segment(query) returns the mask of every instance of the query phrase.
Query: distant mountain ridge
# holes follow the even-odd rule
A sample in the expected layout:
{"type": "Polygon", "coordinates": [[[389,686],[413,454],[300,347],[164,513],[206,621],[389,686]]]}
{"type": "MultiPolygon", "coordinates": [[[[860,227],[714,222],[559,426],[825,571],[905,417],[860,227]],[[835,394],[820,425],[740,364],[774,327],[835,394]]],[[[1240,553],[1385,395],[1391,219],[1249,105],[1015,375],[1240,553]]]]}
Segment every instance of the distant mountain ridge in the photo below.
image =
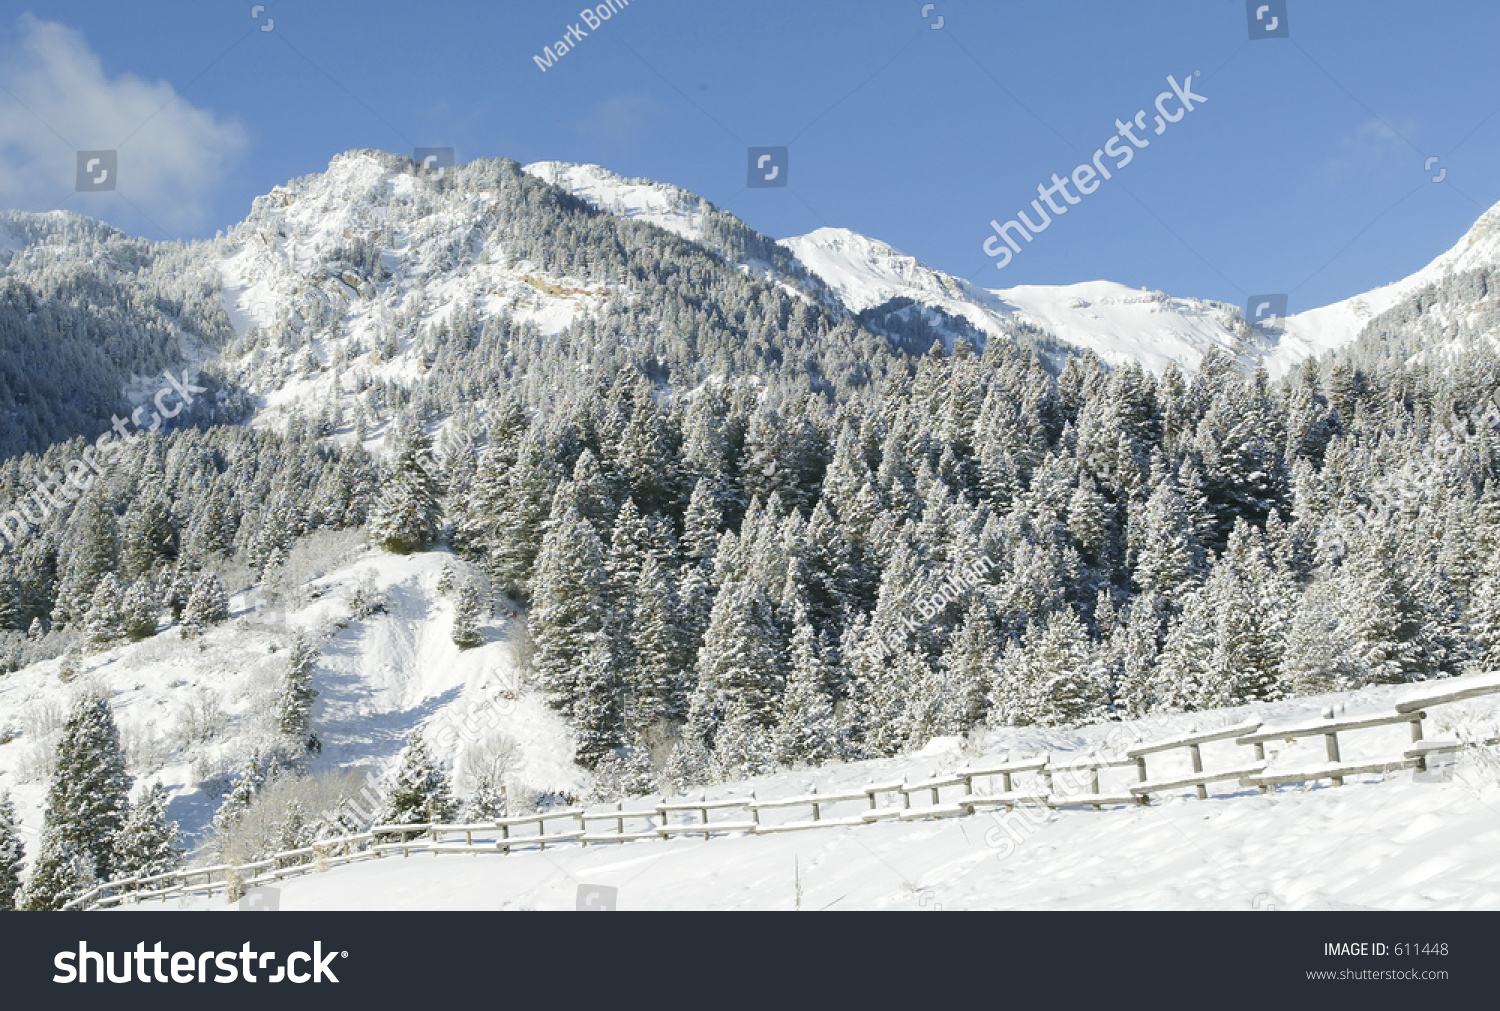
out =
{"type": "MultiPolygon", "coordinates": [[[[1170,361],[1191,372],[1206,351],[1217,348],[1247,362],[1262,361],[1273,376],[1282,375],[1300,360],[1349,346],[1372,320],[1428,287],[1479,268],[1500,265],[1500,206],[1487,211],[1453,247],[1411,275],[1363,294],[1289,316],[1275,330],[1249,326],[1240,306],[1131,287],[1106,280],[988,290],[928,266],[884,242],[843,228],[827,227],[780,241],[851,312],[858,314],[903,297],[960,318],[987,336],[1007,336],[1017,321],[1039,328],[1069,345],[1094,351],[1114,366],[1134,360],[1158,373],[1170,361]]],[[[526,168],[608,212],[645,219],[690,238],[701,239],[693,225],[694,196],[674,185],[622,179],[600,167],[548,162],[526,168]]]]}

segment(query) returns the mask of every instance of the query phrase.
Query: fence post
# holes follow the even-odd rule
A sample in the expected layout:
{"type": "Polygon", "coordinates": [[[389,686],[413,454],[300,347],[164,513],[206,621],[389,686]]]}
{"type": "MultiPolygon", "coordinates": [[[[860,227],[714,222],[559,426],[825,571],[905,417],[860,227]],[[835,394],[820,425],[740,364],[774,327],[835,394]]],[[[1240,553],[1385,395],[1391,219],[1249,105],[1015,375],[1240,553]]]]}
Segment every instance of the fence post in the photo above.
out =
{"type": "MultiPolygon", "coordinates": [[[[1326,752],[1329,762],[1336,764],[1341,761],[1336,731],[1325,734],[1326,752]]],[[[1342,777],[1334,776],[1331,780],[1335,786],[1342,786],[1344,781],[1342,777]]]]}
{"type": "MultiPolygon", "coordinates": [[[[705,806],[701,811],[702,819],[705,828],[704,837],[708,841],[711,837],[711,831],[707,829],[709,822],[709,815],[708,808],[705,806]]],[[[706,791],[702,792],[701,800],[706,806],[707,801],[706,791]]]]}
{"type": "MultiPolygon", "coordinates": [[[[1191,744],[1190,749],[1193,770],[1195,774],[1200,774],[1204,771],[1199,744],[1191,744]]],[[[1200,783],[1196,785],[1196,792],[1199,799],[1206,800],[1208,796],[1207,788],[1205,784],[1200,783]]]]}
{"type": "MultiPolygon", "coordinates": [[[[624,825],[625,819],[622,817],[617,818],[617,834],[623,836],[624,834],[624,825]]],[[[617,802],[617,811],[623,811],[623,800],[617,802]]]]}
{"type": "MultiPolygon", "coordinates": [[[[1425,717],[1425,713],[1418,713],[1419,718],[1410,722],[1410,734],[1412,743],[1417,743],[1423,741],[1423,727],[1422,722],[1425,717]]],[[[1425,772],[1428,768],[1426,756],[1420,753],[1416,759],[1416,771],[1425,772]]]]}
{"type": "Polygon", "coordinates": [[[750,810],[754,827],[752,830],[752,834],[760,832],[760,820],[759,809],[757,805],[757,792],[752,790],[750,810]]]}
{"type": "MultiPolygon", "coordinates": [[[[1254,744],[1256,760],[1262,762],[1266,759],[1265,750],[1264,742],[1258,742],[1254,744]]],[[[1259,793],[1264,794],[1268,793],[1269,788],[1264,785],[1258,787],[1259,793]]]]}

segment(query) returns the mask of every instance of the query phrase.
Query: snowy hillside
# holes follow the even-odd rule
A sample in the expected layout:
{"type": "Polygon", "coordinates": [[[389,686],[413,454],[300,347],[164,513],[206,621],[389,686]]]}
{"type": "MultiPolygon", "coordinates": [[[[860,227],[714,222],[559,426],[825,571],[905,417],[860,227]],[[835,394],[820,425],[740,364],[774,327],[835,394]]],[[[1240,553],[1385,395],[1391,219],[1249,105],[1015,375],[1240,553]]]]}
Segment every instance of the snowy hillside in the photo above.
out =
{"type": "Polygon", "coordinates": [[[1059,286],[1024,286],[989,291],[931,268],[885,244],[844,229],[825,228],[783,242],[809,270],[831,287],[851,311],[860,312],[898,298],[907,298],[962,318],[987,336],[1007,338],[1015,321],[1032,325],[1075,347],[1091,349],[1113,365],[1136,361],[1158,373],[1171,361],[1191,371],[1207,350],[1217,348],[1250,360],[1270,349],[1263,336],[1248,329],[1238,308],[1215,302],[1172,297],[1161,292],[1139,291],[1106,280],[1059,286]]]}
{"type": "Polygon", "coordinates": [[[261,586],[233,595],[231,620],[192,640],[173,627],[146,641],[83,656],[76,672],[65,674],[62,659],[36,664],[0,679],[0,776],[14,795],[28,848],[34,851],[54,748],[72,700],[84,691],[100,690],[114,710],[137,791],[159,782],[173,792],[169,813],[192,842],[199,841],[225,790],[250,753],[274,738],[275,696],[286,667],[292,635],[302,630],[320,647],[313,685],[320,694],[313,713],[323,747],[309,771],[357,770],[379,775],[420,726],[444,761],[454,763],[491,733],[509,736],[520,748],[515,786],[543,791],[576,791],[586,775],[573,764],[571,736],[566,724],[521,683],[503,619],[488,629],[488,644],[462,652],[452,641],[453,603],[436,589],[445,565],[464,567],[449,555],[434,553],[402,557],[364,550],[357,540],[341,553],[350,560],[305,584],[302,607],[267,607],[261,586]],[[353,612],[360,592],[384,601],[381,610],[358,619],[353,612]]]}
{"type": "MultiPolygon", "coordinates": [[[[371,861],[282,882],[281,909],[573,909],[579,884],[618,887],[620,909],[793,909],[799,900],[803,910],[1128,909],[1328,910],[1333,909],[1485,909],[1500,906],[1500,869],[1491,857],[1500,840],[1500,765],[1492,751],[1468,752],[1448,773],[1367,775],[1335,786],[1282,787],[1264,796],[1235,784],[1218,784],[1205,802],[1186,789],[1144,808],[1069,809],[823,829],[769,836],[737,836],[518,851],[512,855],[459,855],[371,861]]],[[[1386,687],[1254,707],[1060,731],[994,730],[968,755],[957,740],[939,740],[919,755],[788,773],[714,787],[709,798],[755,792],[761,799],[856,790],[868,781],[917,780],[984,756],[1018,756],[1045,750],[1066,753],[1260,719],[1278,726],[1316,718],[1331,707],[1341,718],[1385,710],[1414,689],[1386,687]]],[[[1500,705],[1480,700],[1434,709],[1437,728],[1475,736],[1493,734],[1500,705]]],[[[1372,760],[1399,753],[1407,742],[1404,726],[1341,734],[1345,761],[1372,760]]],[[[1268,746],[1272,769],[1321,763],[1324,742],[1317,737],[1268,746]]],[[[1204,765],[1210,769],[1244,759],[1232,741],[1203,746],[1204,765]]],[[[164,903],[167,908],[227,909],[223,895],[164,903]]],[[[1173,767],[1164,759],[1154,775],[1188,771],[1184,753],[1173,767]]],[[[1133,767],[1116,773],[1131,784],[1133,767]]],[[[650,806],[644,797],[625,806],[650,806]]]]}
{"type": "Polygon", "coordinates": [[[424,369],[412,347],[415,327],[402,319],[435,325],[464,309],[482,316],[501,314],[550,335],[619,292],[583,282],[508,253],[501,242],[486,237],[497,216],[493,194],[480,187],[463,188],[398,167],[397,160],[370,152],[354,152],[335,158],[326,172],[296,180],[256,200],[248,219],[227,235],[218,267],[223,279],[225,304],[242,339],[251,325],[286,335],[282,343],[259,349],[238,363],[234,373],[273,410],[297,403],[318,407],[350,401],[355,388],[384,380],[411,381],[424,369]],[[351,367],[324,370],[347,361],[351,367]]]}
{"type": "MultiPolygon", "coordinates": [[[[1458,243],[1417,272],[1392,283],[1336,303],[1290,316],[1276,356],[1278,361],[1290,361],[1343,347],[1351,343],[1372,320],[1431,285],[1440,285],[1454,276],[1500,265],[1500,205],[1484,213],[1458,243]]],[[[1477,307],[1470,305],[1460,308],[1470,311],[1477,307]]]]}
{"type": "MultiPolygon", "coordinates": [[[[1092,350],[1113,365],[1135,360],[1158,374],[1170,361],[1191,372],[1207,351],[1216,347],[1249,364],[1260,358],[1275,379],[1301,360],[1349,345],[1369,322],[1430,284],[1441,283],[1446,277],[1500,263],[1500,207],[1487,211],[1454,247],[1411,276],[1339,302],[1287,316],[1278,332],[1247,326],[1242,306],[1130,287],[1104,280],[1052,285],[1026,285],[1003,289],[985,289],[932,268],[881,241],[843,228],[827,227],[780,241],[814,277],[822,281],[846,309],[857,314],[904,297],[960,318],[984,335],[1009,339],[1017,322],[1037,327],[1069,345],[1092,350]]],[[[543,161],[525,169],[618,216],[644,220],[691,239],[704,239],[702,221],[710,205],[679,187],[642,180],[626,180],[598,166],[543,161]]]]}
{"type": "Polygon", "coordinates": [[[706,200],[678,187],[642,179],[626,180],[598,166],[549,161],[524,166],[524,171],[548,183],[559,187],[616,216],[641,220],[695,241],[705,238],[704,221],[714,210],[706,200]]]}

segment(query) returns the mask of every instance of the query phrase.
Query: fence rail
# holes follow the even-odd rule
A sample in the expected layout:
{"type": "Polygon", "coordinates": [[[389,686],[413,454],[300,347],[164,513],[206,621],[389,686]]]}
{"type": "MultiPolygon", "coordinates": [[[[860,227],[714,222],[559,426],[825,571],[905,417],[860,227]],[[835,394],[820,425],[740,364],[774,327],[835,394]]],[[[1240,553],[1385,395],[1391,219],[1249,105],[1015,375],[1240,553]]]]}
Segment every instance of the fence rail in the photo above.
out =
{"type": "Polygon", "coordinates": [[[979,810],[1025,806],[1053,808],[1149,805],[1151,795],[1193,789],[1201,800],[1208,797],[1207,785],[1230,781],[1265,792],[1277,786],[1329,780],[1337,787],[1350,777],[1414,768],[1425,772],[1430,756],[1454,753],[1470,746],[1500,744],[1500,737],[1471,742],[1450,738],[1423,740],[1423,723],[1432,707],[1500,692],[1500,674],[1455,688],[1447,687],[1398,702],[1392,712],[1267,727],[1258,719],[1131,746],[1120,759],[1088,754],[1070,761],[1054,753],[930,774],[924,779],[873,783],[840,792],[761,800],[754,795],[713,799],[666,799],[650,807],[602,809],[560,809],[478,823],[378,825],[363,833],[329,839],[241,865],[221,864],[111,881],[78,895],[64,909],[103,909],[136,902],[225,892],[232,902],[247,888],[358,861],[394,855],[501,852],[571,843],[583,846],[685,836],[777,833],[862,825],[889,819],[908,821],[975,815],[979,810]],[[1397,758],[1343,762],[1337,735],[1409,723],[1412,744],[1397,758]],[[1327,763],[1298,770],[1267,770],[1266,743],[1324,736],[1327,763]],[[1254,760],[1205,771],[1202,745],[1229,742],[1254,750],[1254,760]],[[1193,772],[1149,779],[1146,757],[1185,749],[1193,772]],[[1101,772],[1135,767],[1137,783],[1101,789],[1101,772]],[[781,822],[762,820],[762,813],[800,809],[808,809],[808,816],[781,822]],[[828,816],[827,808],[852,804],[861,809],[828,816]],[[590,824],[613,822],[615,831],[590,830],[590,824]],[[1029,787],[1017,786],[1020,777],[1030,777],[1029,787]],[[627,831],[627,821],[645,824],[627,831]],[[1068,781],[1059,793],[1058,778],[1068,781]]]}

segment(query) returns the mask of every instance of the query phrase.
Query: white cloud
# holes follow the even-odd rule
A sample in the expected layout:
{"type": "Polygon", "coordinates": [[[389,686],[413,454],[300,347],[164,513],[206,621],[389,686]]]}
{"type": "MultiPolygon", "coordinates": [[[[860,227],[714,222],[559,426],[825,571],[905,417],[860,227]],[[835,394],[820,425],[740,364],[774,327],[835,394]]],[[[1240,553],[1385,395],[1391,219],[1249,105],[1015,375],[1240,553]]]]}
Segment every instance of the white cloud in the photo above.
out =
{"type": "Polygon", "coordinates": [[[1372,119],[1364,122],[1352,132],[1338,139],[1339,151],[1324,160],[1323,169],[1328,181],[1339,185],[1351,176],[1369,173],[1376,168],[1411,167],[1421,160],[1406,139],[1415,136],[1419,124],[1409,119],[1400,119],[1394,124],[1384,119],[1372,119]]]}
{"type": "Polygon", "coordinates": [[[130,219],[132,205],[159,227],[174,233],[195,231],[207,221],[206,202],[227,167],[246,148],[245,132],[236,121],[190,105],[165,81],[150,82],[129,73],[107,78],[99,59],[79,31],[23,14],[13,35],[0,40],[0,206],[25,210],[47,210],[63,205],[82,214],[130,219]],[[118,149],[118,191],[75,195],[76,151],[118,149]]]}

